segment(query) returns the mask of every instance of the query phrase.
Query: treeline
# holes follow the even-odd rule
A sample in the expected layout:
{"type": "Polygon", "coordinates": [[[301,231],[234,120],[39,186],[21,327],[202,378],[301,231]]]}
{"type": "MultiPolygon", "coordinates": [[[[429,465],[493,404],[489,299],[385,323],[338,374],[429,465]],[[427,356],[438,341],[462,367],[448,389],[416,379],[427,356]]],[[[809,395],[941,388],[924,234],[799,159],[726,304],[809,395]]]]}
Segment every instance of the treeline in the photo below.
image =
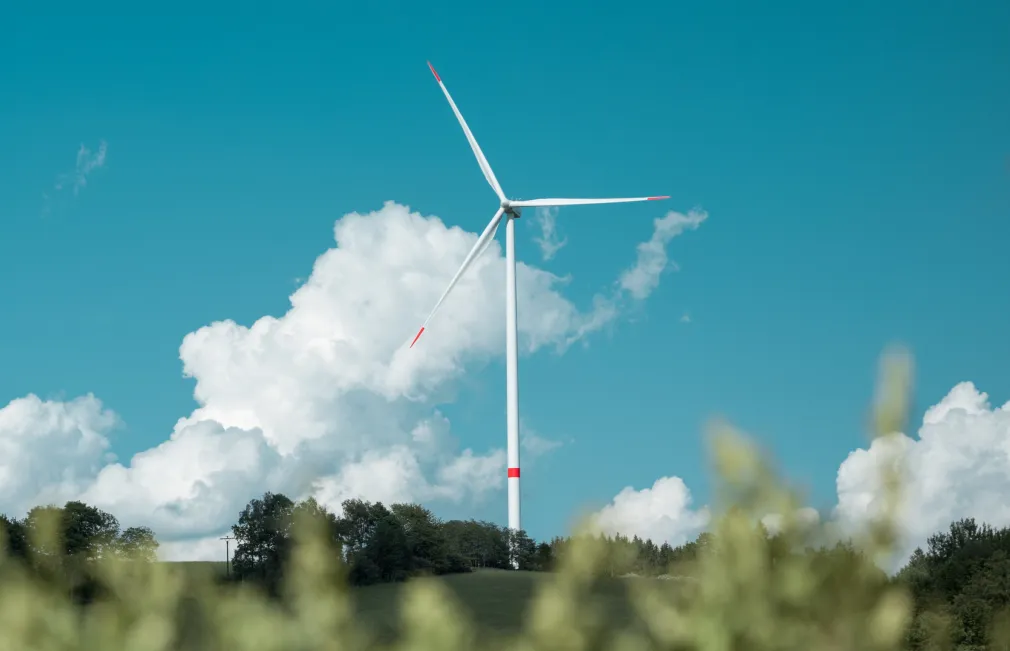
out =
{"type": "Polygon", "coordinates": [[[154,562],[157,557],[158,543],[152,531],[146,527],[132,527],[122,530],[116,516],[79,501],[69,501],[62,507],[52,505],[35,507],[23,519],[0,515],[0,543],[6,556],[19,562],[39,579],[53,585],[57,585],[79,603],[90,603],[103,589],[101,580],[94,570],[94,562],[104,559],[114,559],[144,562],[154,562]]]}
{"type": "Polygon", "coordinates": [[[235,580],[259,582],[272,593],[277,593],[292,548],[294,527],[300,515],[310,516],[322,522],[329,541],[345,562],[349,581],[356,585],[401,581],[413,576],[425,574],[438,575],[466,572],[479,568],[518,569],[532,571],[550,569],[554,551],[550,543],[538,544],[523,531],[515,532],[489,522],[440,520],[428,509],[418,504],[393,504],[387,507],[381,503],[354,499],[343,501],[339,517],[311,499],[296,503],[283,494],[267,493],[247,504],[231,532],[237,543],[232,563],[232,575],[235,580]]]}
{"type": "MultiPolygon", "coordinates": [[[[558,537],[538,543],[524,531],[517,532],[490,522],[471,520],[441,520],[420,504],[403,503],[389,505],[357,499],[344,500],[339,517],[311,499],[296,503],[283,494],[267,493],[247,504],[231,532],[237,543],[232,563],[232,575],[235,580],[259,582],[274,593],[279,585],[292,547],[294,525],[300,513],[323,520],[329,541],[346,564],[349,581],[356,585],[401,581],[420,574],[437,575],[466,572],[476,569],[517,569],[527,571],[550,571],[570,543],[570,539],[558,537]]],[[[611,548],[608,554],[607,572],[614,576],[629,574],[656,576],[666,573],[671,565],[695,558],[699,549],[708,544],[709,534],[702,534],[698,539],[675,548],[666,543],[657,544],[648,539],[620,536],[603,538],[611,548]]]]}
{"type": "Polygon", "coordinates": [[[951,646],[960,651],[988,650],[991,637],[997,632],[1002,639],[1009,639],[1010,629],[1010,527],[997,529],[973,519],[962,519],[951,524],[948,531],[935,534],[928,539],[926,549],[916,549],[911,558],[895,579],[907,585],[914,600],[914,616],[908,635],[909,647],[913,649],[931,648],[928,641],[936,630],[945,631],[951,646]]]}
{"type": "MultiPolygon", "coordinates": [[[[343,559],[350,583],[358,585],[398,581],[424,574],[440,575],[486,568],[551,571],[563,557],[572,539],[558,537],[543,542],[486,521],[440,520],[428,509],[415,503],[386,505],[354,499],[343,502],[341,515],[332,514],[312,499],[296,503],[281,494],[268,493],[248,503],[231,530],[238,544],[232,559],[232,580],[257,583],[277,596],[292,549],[295,524],[300,515],[309,515],[320,523],[334,550],[343,559]]],[[[882,585],[897,582],[907,586],[915,607],[908,633],[908,648],[919,649],[940,630],[946,631],[952,647],[964,651],[984,648],[996,628],[1010,633],[1010,528],[997,528],[965,518],[929,538],[925,549],[917,549],[905,567],[893,577],[881,576],[882,585]]],[[[18,559],[44,580],[58,582],[80,601],[90,602],[102,587],[90,569],[95,561],[109,559],[155,561],[159,542],[146,526],[122,529],[114,515],[75,500],[61,506],[38,506],[21,519],[0,515],[0,543],[7,557],[18,559]]],[[[659,576],[673,572],[691,574],[691,563],[715,540],[706,532],[693,541],[676,547],[636,537],[618,536],[603,538],[607,551],[603,572],[611,576],[659,576]]],[[[852,568],[866,565],[859,561],[860,552],[850,545],[799,550],[778,543],[776,536],[768,536],[766,543],[770,564],[790,554],[808,554],[827,563],[850,562],[852,568]]]]}
{"type": "Polygon", "coordinates": [[[69,501],[62,507],[52,505],[35,507],[23,518],[19,519],[0,514],[0,528],[3,532],[7,556],[20,559],[60,558],[70,560],[90,561],[110,557],[129,558],[150,561],[156,560],[159,545],[151,529],[144,527],[132,527],[122,530],[116,516],[79,501],[69,501]]]}

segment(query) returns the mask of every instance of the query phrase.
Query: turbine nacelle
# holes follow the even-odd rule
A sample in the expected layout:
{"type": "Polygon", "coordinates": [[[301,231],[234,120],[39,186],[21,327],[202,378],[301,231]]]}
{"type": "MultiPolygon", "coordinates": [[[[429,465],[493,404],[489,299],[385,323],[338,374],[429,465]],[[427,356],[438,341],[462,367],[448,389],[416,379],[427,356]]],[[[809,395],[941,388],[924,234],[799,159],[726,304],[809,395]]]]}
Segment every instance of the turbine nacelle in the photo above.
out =
{"type": "Polygon", "coordinates": [[[521,218],[521,209],[517,207],[512,207],[512,201],[507,199],[503,199],[500,204],[501,208],[505,214],[515,218],[521,218]]]}

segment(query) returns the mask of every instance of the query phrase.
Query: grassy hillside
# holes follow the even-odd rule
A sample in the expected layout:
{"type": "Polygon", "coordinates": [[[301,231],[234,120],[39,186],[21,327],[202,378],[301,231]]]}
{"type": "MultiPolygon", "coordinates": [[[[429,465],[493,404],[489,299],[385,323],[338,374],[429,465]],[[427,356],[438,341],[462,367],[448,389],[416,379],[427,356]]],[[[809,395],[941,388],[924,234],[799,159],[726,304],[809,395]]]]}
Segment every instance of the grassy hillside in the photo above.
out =
{"type": "Polygon", "coordinates": [[[164,562],[171,568],[182,572],[194,578],[221,577],[225,576],[226,572],[226,566],[225,562],[200,561],[180,561],[178,562],[164,562]]]}
{"type": "MultiPolygon", "coordinates": [[[[522,630],[524,619],[541,582],[548,580],[549,574],[538,572],[521,572],[487,569],[465,574],[443,576],[436,579],[448,587],[462,610],[468,614],[480,634],[490,636],[516,633],[522,630]]],[[[387,640],[395,636],[401,620],[400,606],[405,583],[385,583],[365,587],[351,588],[360,623],[370,628],[381,639],[387,640]]],[[[633,611],[627,598],[627,588],[630,581],[647,581],[651,579],[626,578],[602,580],[594,592],[609,623],[625,626],[631,620],[633,611]]],[[[209,575],[224,576],[226,569],[225,562],[170,562],[172,567],[195,578],[205,578],[209,575]]]]}
{"type": "MultiPolygon", "coordinates": [[[[449,575],[437,579],[449,588],[455,597],[459,608],[468,614],[476,626],[479,635],[494,637],[504,634],[514,634],[522,630],[525,617],[540,583],[549,578],[549,574],[537,572],[518,572],[498,570],[481,570],[469,574],[449,575]]],[[[405,584],[382,584],[358,588],[353,590],[360,623],[369,627],[382,639],[388,640],[396,634],[399,625],[401,597],[405,584]]],[[[627,591],[629,581],[647,581],[651,579],[611,579],[602,581],[594,591],[609,624],[627,625],[633,617],[627,591]]]]}

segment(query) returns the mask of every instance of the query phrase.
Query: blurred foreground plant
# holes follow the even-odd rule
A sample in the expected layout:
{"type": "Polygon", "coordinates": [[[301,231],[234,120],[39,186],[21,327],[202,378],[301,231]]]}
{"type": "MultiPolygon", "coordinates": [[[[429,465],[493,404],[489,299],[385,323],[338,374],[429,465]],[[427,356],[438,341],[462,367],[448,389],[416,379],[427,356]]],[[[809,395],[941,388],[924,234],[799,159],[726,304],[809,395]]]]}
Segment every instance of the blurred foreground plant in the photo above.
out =
{"type": "MultiPolygon", "coordinates": [[[[750,443],[726,426],[716,426],[712,440],[720,497],[710,531],[696,558],[669,570],[678,580],[627,580],[636,618],[624,628],[606,627],[605,605],[594,596],[593,587],[606,572],[612,547],[591,535],[576,535],[559,560],[557,572],[545,577],[530,610],[523,634],[493,643],[507,649],[600,649],[797,650],[902,649],[910,617],[910,599],[874,563],[892,548],[900,478],[895,462],[882,467],[885,507],[855,546],[824,547],[824,529],[798,516],[801,503],[779,480],[750,443]],[[771,536],[760,523],[771,513],[778,518],[771,536]]],[[[75,604],[66,584],[68,573],[49,558],[33,558],[31,571],[12,561],[0,561],[0,651],[157,651],[173,649],[248,651],[304,651],[372,648],[378,643],[357,623],[342,562],[321,533],[322,524],[306,516],[297,523],[297,543],[287,575],[282,599],[268,599],[252,588],[216,585],[209,577],[183,575],[169,565],[103,557],[89,565],[103,589],[88,607],[75,604]]],[[[433,578],[410,581],[404,592],[402,635],[390,648],[436,651],[488,648],[444,584],[433,578]]],[[[879,437],[900,431],[906,409],[911,364],[902,354],[885,357],[874,429],[879,437]]]]}

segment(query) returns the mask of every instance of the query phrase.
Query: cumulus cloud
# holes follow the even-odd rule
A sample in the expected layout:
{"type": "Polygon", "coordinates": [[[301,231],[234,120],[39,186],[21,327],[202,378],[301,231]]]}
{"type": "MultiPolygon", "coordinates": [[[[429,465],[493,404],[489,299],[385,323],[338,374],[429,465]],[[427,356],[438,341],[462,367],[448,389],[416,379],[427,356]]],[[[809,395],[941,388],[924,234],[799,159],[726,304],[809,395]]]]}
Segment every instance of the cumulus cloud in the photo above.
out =
{"type": "Polygon", "coordinates": [[[916,546],[923,546],[928,535],[947,528],[952,521],[969,516],[1001,528],[1010,524],[1010,401],[997,409],[990,406],[988,395],[980,391],[969,381],[954,386],[941,401],[927,410],[916,438],[898,434],[888,439],[877,439],[867,448],[853,451],[840,466],[837,478],[838,505],[835,514],[841,523],[857,526],[882,508],[882,492],[878,469],[881,463],[896,463],[905,477],[899,514],[902,537],[898,563],[903,563],[916,546]]]}
{"type": "MultiPolygon", "coordinates": [[[[893,571],[904,564],[916,546],[924,546],[929,535],[946,529],[952,521],[970,517],[998,527],[1010,526],[1010,402],[993,409],[987,396],[968,381],[957,385],[938,403],[927,410],[916,438],[900,433],[874,440],[868,448],[853,450],[839,466],[836,479],[837,503],[827,523],[829,535],[847,537],[860,533],[873,516],[880,514],[885,500],[880,471],[882,464],[896,464],[903,474],[903,490],[897,518],[900,532],[899,550],[887,563],[893,571]]],[[[628,486],[607,506],[593,516],[597,530],[651,538],[655,541],[682,541],[695,535],[708,522],[707,508],[691,509],[690,492],[679,477],[662,477],[651,487],[636,491],[628,486]]],[[[795,514],[798,519],[813,525],[821,520],[818,511],[804,506],[795,514]]],[[[777,514],[768,514],[761,520],[771,532],[781,527],[782,517],[777,514]]]]}
{"type": "Polygon", "coordinates": [[[593,530],[610,535],[619,534],[649,539],[658,544],[666,542],[673,546],[681,545],[697,536],[709,522],[710,516],[708,507],[692,508],[692,495],[683,480],[675,476],[658,478],[652,486],[637,491],[631,486],[626,487],[614,497],[610,503],[591,517],[590,525],[593,530]]]}
{"type": "Polygon", "coordinates": [[[230,529],[223,529],[216,534],[195,539],[168,541],[159,541],[160,545],[157,553],[161,559],[167,561],[191,561],[195,560],[210,561],[224,561],[227,553],[234,554],[236,542],[232,540],[230,544],[230,549],[226,548],[226,544],[222,537],[231,535],[230,529]]]}
{"type": "MultiPolygon", "coordinates": [[[[817,525],[820,521],[820,515],[816,509],[809,507],[801,507],[791,514],[795,523],[800,526],[810,526],[817,525]]],[[[773,535],[780,531],[786,518],[780,513],[770,513],[761,518],[761,523],[769,533],[773,535]]]]}
{"type": "Polygon", "coordinates": [[[0,506],[16,512],[25,512],[36,504],[61,503],[79,494],[92,480],[100,468],[111,459],[109,433],[120,423],[116,414],[104,408],[99,400],[90,394],[67,402],[41,399],[33,394],[14,400],[0,410],[0,506]]]}
{"type": "MultiPolygon", "coordinates": [[[[44,404],[31,396],[9,404],[0,414],[16,414],[0,420],[0,510],[20,511],[41,499],[56,501],[75,496],[115,513],[125,525],[150,525],[163,541],[166,558],[218,557],[221,536],[247,501],[269,489],[297,498],[312,495],[334,510],[347,497],[386,501],[476,501],[504,487],[504,451],[461,449],[436,404],[452,398],[454,385],[466,369],[504,354],[504,261],[499,243],[493,242],[455,289],[417,346],[408,350],[409,340],[478,236],[388,201],[381,209],[367,214],[351,213],[335,222],[335,246],[317,258],[310,276],[290,297],[290,308],[280,317],[265,316],[246,326],[229,320],[212,323],[185,336],[179,350],[185,376],[195,379],[196,410],[177,422],[168,440],[121,463],[104,457],[115,416],[90,397],[81,402],[44,404]]],[[[527,355],[547,347],[561,350],[614,320],[621,311],[610,289],[582,310],[560,293],[569,280],[520,262],[516,273],[521,312],[520,351],[527,355]]],[[[553,442],[527,436],[526,449],[546,452],[553,442]]]]}
{"type": "Polygon", "coordinates": [[[567,238],[559,239],[556,227],[556,219],[558,212],[557,207],[539,207],[536,211],[536,223],[540,229],[540,235],[534,239],[541,249],[542,257],[545,261],[551,260],[558,251],[567,244],[567,238]]]}
{"type": "Polygon", "coordinates": [[[687,230],[697,229],[709,216],[705,211],[693,210],[687,214],[671,211],[665,216],[654,221],[654,231],[651,239],[638,245],[636,263],[622,274],[619,281],[620,287],[631,295],[634,299],[641,300],[647,298],[658,285],[660,277],[664,270],[671,266],[674,270],[678,269],[676,263],[669,260],[666,249],[667,244],[675,237],[687,230]]]}

